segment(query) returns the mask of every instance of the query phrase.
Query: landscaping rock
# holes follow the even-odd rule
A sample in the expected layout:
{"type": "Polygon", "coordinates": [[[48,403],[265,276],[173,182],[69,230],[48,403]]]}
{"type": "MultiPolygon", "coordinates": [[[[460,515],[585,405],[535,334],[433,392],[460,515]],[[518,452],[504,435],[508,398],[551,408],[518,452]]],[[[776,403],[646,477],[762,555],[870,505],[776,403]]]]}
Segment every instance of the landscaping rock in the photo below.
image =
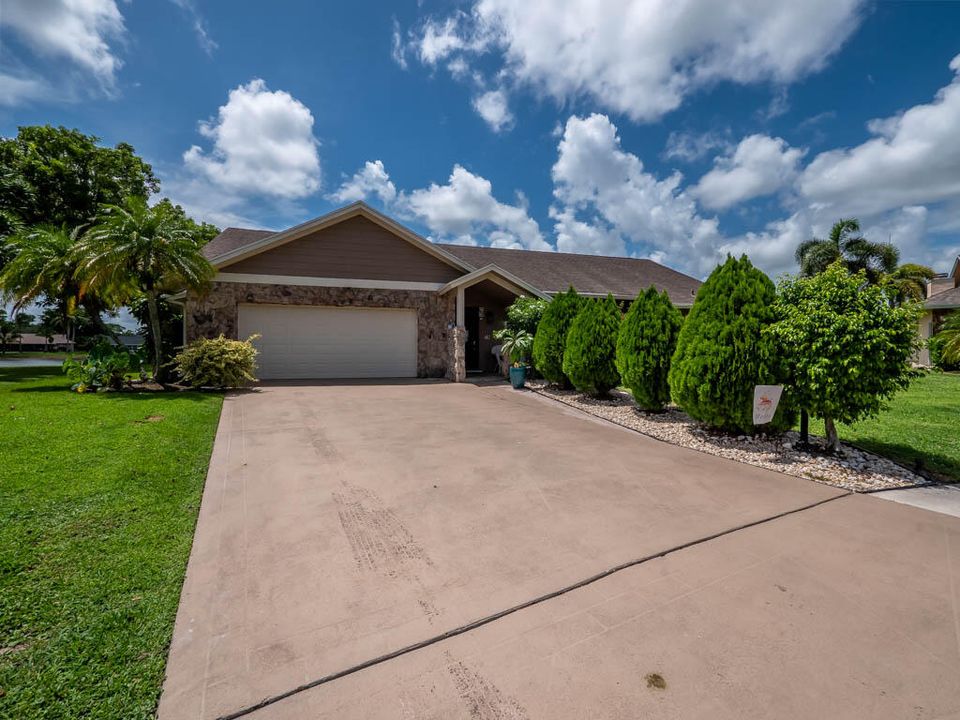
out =
{"type": "Polygon", "coordinates": [[[614,390],[608,398],[597,399],[572,391],[563,390],[540,381],[527,382],[527,386],[535,392],[586,412],[663,441],[718,456],[858,492],[928,484],[927,480],[890,460],[844,444],[839,455],[833,456],[795,450],[793,446],[799,439],[798,433],[791,431],[780,435],[734,436],[721,433],[697,423],[675,406],[656,414],[641,412],[627,393],[614,390]]]}

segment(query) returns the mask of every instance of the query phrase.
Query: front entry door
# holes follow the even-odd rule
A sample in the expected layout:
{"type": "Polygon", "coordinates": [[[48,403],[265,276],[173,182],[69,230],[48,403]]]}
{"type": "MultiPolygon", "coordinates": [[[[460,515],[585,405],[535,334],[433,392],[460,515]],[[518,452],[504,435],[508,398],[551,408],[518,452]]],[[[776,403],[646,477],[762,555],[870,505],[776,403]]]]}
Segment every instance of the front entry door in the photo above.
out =
{"type": "Polygon", "coordinates": [[[468,371],[480,369],[479,362],[479,338],[480,332],[479,311],[479,307],[464,307],[464,319],[467,336],[465,348],[465,366],[468,371]]]}

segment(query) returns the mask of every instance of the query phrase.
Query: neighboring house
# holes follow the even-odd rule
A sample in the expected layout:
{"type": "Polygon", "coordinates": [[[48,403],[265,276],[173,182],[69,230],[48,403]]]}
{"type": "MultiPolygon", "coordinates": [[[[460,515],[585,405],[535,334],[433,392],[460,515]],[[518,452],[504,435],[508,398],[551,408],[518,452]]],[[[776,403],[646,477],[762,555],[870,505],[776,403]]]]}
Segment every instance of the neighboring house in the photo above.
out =
{"type": "Polygon", "coordinates": [[[69,351],[73,350],[73,343],[64,334],[54,334],[50,343],[45,336],[32,333],[22,333],[16,341],[8,346],[8,348],[15,348],[21,351],[69,351]]]}
{"type": "Polygon", "coordinates": [[[127,334],[122,334],[117,337],[119,344],[128,350],[135,351],[142,347],[145,342],[145,336],[141,334],[131,333],[125,333],[127,334]]]}
{"type": "Polygon", "coordinates": [[[217,271],[211,289],[202,296],[183,294],[185,340],[223,335],[236,339],[257,335],[259,376],[264,379],[303,378],[440,377],[461,380],[468,371],[495,371],[492,332],[503,326],[506,308],[520,295],[547,298],[572,286],[583,294],[597,297],[609,294],[626,302],[651,285],[666,291],[679,308],[690,308],[700,281],[649,260],[434,244],[360,201],[287,230],[275,232],[227,228],[203,249],[217,271]]]}
{"type": "MultiPolygon", "coordinates": [[[[919,322],[919,330],[921,338],[925,341],[937,332],[945,317],[951,312],[960,309],[960,255],[955,260],[950,273],[940,273],[927,283],[926,299],[924,303],[925,311],[919,322]]],[[[928,347],[923,347],[919,354],[918,363],[925,366],[931,365],[928,347]]]]}

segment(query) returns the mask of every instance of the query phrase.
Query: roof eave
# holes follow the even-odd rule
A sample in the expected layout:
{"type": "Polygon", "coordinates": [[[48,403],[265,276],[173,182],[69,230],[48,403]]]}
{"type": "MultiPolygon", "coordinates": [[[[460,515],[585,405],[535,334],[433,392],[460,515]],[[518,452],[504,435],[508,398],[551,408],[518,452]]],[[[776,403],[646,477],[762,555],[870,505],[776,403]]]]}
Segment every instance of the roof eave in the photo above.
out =
{"type": "Polygon", "coordinates": [[[480,282],[492,275],[498,276],[517,288],[533,296],[546,300],[550,300],[550,295],[513,274],[494,264],[489,264],[449,282],[438,290],[438,294],[444,294],[459,287],[468,287],[480,282]]]}

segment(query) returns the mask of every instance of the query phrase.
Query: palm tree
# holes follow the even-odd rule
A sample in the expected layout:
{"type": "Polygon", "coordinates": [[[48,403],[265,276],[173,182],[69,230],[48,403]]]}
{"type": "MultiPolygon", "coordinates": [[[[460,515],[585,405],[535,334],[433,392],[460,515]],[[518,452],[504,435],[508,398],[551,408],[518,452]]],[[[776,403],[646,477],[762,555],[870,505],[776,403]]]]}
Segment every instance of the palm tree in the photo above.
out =
{"type": "Polygon", "coordinates": [[[936,274],[930,267],[912,263],[906,263],[896,268],[893,272],[886,275],[882,278],[882,282],[891,288],[895,296],[897,303],[902,303],[907,300],[921,300],[925,298],[927,281],[933,278],[936,274]]]}
{"type": "Polygon", "coordinates": [[[869,241],[860,234],[860,225],[857,219],[840,219],[832,228],[828,239],[813,238],[802,243],[797,247],[795,257],[801,268],[801,276],[812,276],[824,271],[831,263],[841,260],[850,272],[865,271],[869,282],[876,283],[885,275],[895,272],[899,259],[899,251],[892,243],[876,243],[869,241]]]}
{"type": "Polygon", "coordinates": [[[946,318],[936,336],[940,345],[940,355],[943,362],[949,364],[960,364],[960,311],[953,311],[946,318]]]}
{"type": "Polygon", "coordinates": [[[142,295],[147,302],[153,348],[153,372],[156,379],[161,378],[162,344],[158,303],[160,293],[184,289],[201,290],[213,278],[214,270],[202,253],[182,215],[177,213],[170,204],[159,203],[151,208],[142,197],[131,196],[118,205],[107,205],[103,207],[99,222],[82,237],[75,248],[78,261],[77,277],[81,280],[81,292],[104,292],[124,303],[142,295]]]}
{"type": "Polygon", "coordinates": [[[0,273],[0,288],[5,296],[12,299],[16,310],[36,300],[45,300],[56,307],[70,336],[71,321],[78,307],[82,306],[100,333],[114,337],[114,333],[103,321],[101,315],[110,306],[102,294],[91,293],[81,296],[81,285],[76,278],[77,262],[74,252],[82,227],[77,227],[70,231],[65,227],[40,226],[24,230],[7,238],[7,243],[13,250],[13,256],[0,273]]]}

